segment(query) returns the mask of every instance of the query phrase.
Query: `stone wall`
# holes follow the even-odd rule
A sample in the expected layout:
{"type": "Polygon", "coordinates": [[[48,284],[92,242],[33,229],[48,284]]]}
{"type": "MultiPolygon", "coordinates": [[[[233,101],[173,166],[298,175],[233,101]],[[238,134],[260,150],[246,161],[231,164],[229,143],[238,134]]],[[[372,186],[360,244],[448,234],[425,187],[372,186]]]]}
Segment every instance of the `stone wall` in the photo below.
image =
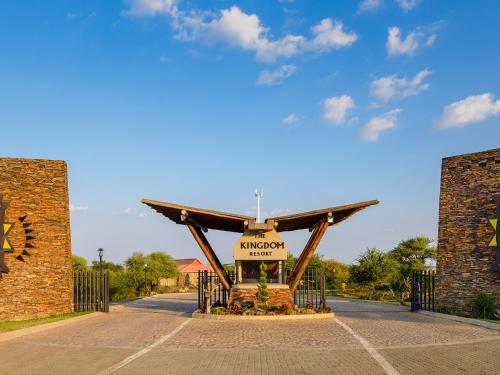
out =
{"type": "Polygon", "coordinates": [[[72,271],[68,193],[67,169],[65,161],[32,160],[26,159],[0,158],[0,192],[3,196],[4,207],[9,200],[9,206],[4,210],[6,223],[12,223],[12,228],[6,235],[14,251],[4,251],[3,258],[10,272],[1,274],[0,285],[0,320],[18,320],[43,317],[71,311],[72,297],[72,271]]]}
{"type": "Polygon", "coordinates": [[[500,148],[483,152],[444,158],[442,164],[438,239],[436,305],[440,307],[456,305],[462,311],[469,314],[473,312],[473,297],[480,292],[494,293],[500,303],[500,272],[496,265],[496,248],[489,245],[495,233],[489,220],[497,218],[496,205],[492,197],[500,193],[500,148]]]}
{"type": "MultiPolygon", "coordinates": [[[[289,288],[274,288],[268,284],[268,304],[271,305],[278,305],[276,306],[286,305],[290,306],[294,303],[289,288]]],[[[240,288],[236,286],[232,288],[230,295],[229,304],[231,305],[235,303],[252,303],[257,304],[257,288],[240,288]]]]}

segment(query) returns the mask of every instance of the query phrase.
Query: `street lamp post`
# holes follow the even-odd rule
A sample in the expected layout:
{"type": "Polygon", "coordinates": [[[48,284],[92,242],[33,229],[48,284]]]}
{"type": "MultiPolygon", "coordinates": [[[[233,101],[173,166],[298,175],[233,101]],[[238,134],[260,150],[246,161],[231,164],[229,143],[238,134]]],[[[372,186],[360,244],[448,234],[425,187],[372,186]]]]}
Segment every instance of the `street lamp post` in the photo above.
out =
{"type": "Polygon", "coordinates": [[[99,257],[100,272],[102,272],[103,271],[102,266],[102,261],[104,249],[102,248],[100,248],[97,250],[99,257]]]}
{"type": "Polygon", "coordinates": [[[146,263],[144,266],[145,280],[145,294],[147,294],[147,271],[148,267],[146,263]]]}

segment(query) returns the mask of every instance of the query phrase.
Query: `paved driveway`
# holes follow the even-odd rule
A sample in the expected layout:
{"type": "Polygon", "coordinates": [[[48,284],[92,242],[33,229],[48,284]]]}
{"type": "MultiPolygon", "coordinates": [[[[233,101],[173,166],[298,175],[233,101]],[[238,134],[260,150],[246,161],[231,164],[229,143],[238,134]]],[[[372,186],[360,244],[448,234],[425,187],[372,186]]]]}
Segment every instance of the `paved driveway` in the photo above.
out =
{"type": "Polygon", "coordinates": [[[233,374],[393,374],[498,374],[500,367],[500,332],[414,313],[400,306],[332,298],[327,303],[334,308],[337,319],[294,321],[227,322],[191,319],[187,313],[194,309],[196,296],[192,294],[172,294],[157,296],[127,303],[114,309],[111,313],[0,343],[0,374],[233,374]]]}

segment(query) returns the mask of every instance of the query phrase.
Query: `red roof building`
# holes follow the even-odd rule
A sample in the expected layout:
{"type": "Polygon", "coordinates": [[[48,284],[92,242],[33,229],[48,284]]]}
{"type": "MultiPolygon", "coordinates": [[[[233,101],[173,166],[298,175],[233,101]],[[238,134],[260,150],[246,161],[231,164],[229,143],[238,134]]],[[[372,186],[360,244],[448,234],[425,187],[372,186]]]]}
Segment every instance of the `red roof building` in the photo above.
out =
{"type": "Polygon", "coordinates": [[[190,258],[188,259],[176,259],[176,260],[179,270],[180,273],[196,273],[199,271],[213,271],[212,267],[209,265],[203,264],[199,259],[195,258],[190,258]]]}

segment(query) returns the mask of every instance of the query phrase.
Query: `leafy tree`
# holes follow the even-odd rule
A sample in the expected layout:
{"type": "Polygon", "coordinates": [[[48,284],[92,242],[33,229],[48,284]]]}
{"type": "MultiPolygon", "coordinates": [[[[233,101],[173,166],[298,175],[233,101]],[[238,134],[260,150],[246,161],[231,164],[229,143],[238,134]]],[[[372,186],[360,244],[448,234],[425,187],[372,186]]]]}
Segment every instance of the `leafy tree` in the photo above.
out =
{"type": "Polygon", "coordinates": [[[309,264],[308,267],[315,269],[321,268],[323,265],[323,255],[318,253],[313,255],[309,264]]]}
{"type": "Polygon", "coordinates": [[[89,268],[87,264],[87,260],[81,256],[75,255],[73,255],[72,258],[73,271],[89,271],[89,268]]]}
{"type": "MultiPolygon", "coordinates": [[[[102,264],[102,270],[107,271],[118,272],[122,272],[124,271],[124,267],[120,264],[112,263],[114,262],[103,261],[102,264]]],[[[101,270],[101,266],[98,260],[93,260],[92,263],[92,270],[96,271],[100,271],[101,270]]]]}
{"type": "Polygon", "coordinates": [[[288,252],[287,253],[286,268],[288,271],[289,272],[292,270],[297,260],[298,259],[294,257],[292,253],[288,252]]]}
{"type": "Polygon", "coordinates": [[[147,274],[148,280],[152,280],[154,286],[158,286],[160,278],[172,278],[177,277],[179,273],[177,264],[172,257],[160,251],[156,251],[151,253],[147,256],[140,252],[134,252],[125,262],[127,272],[129,275],[130,281],[138,290],[144,285],[145,277],[144,270],[147,263],[147,274]]]}
{"type": "Polygon", "coordinates": [[[353,281],[362,284],[374,284],[383,282],[392,271],[392,269],[396,266],[394,262],[389,259],[385,253],[378,249],[374,248],[368,248],[364,253],[357,258],[357,264],[353,265],[350,270],[353,281]]]}
{"type": "Polygon", "coordinates": [[[322,266],[325,272],[325,279],[327,288],[339,288],[342,282],[347,282],[350,276],[349,267],[347,264],[338,261],[334,259],[328,259],[326,260],[322,260],[322,266]]]}
{"type": "Polygon", "coordinates": [[[235,271],[235,265],[233,264],[224,264],[223,266],[225,271],[229,273],[234,273],[235,271]]]}
{"type": "Polygon", "coordinates": [[[268,299],[267,281],[267,277],[266,266],[264,262],[262,262],[259,267],[260,272],[259,279],[257,297],[259,304],[261,307],[265,307],[267,305],[268,299]]]}
{"type": "Polygon", "coordinates": [[[408,299],[411,287],[411,280],[413,271],[425,269],[427,260],[436,260],[436,248],[432,246],[433,240],[424,236],[418,236],[409,239],[403,240],[392,250],[387,254],[388,258],[397,265],[391,269],[388,279],[392,289],[400,294],[400,299],[408,299]]]}
{"type": "Polygon", "coordinates": [[[428,237],[422,236],[419,236],[401,241],[393,250],[389,252],[389,256],[397,261],[398,263],[408,265],[411,269],[420,270],[425,269],[425,264],[427,260],[435,260],[437,252],[436,247],[431,245],[434,241],[428,237]]]}
{"type": "Polygon", "coordinates": [[[170,256],[165,253],[160,251],[156,251],[149,254],[146,259],[148,266],[148,272],[151,276],[151,280],[153,281],[154,285],[158,285],[161,278],[173,278],[178,276],[179,272],[177,264],[175,260],[170,256]]]}

